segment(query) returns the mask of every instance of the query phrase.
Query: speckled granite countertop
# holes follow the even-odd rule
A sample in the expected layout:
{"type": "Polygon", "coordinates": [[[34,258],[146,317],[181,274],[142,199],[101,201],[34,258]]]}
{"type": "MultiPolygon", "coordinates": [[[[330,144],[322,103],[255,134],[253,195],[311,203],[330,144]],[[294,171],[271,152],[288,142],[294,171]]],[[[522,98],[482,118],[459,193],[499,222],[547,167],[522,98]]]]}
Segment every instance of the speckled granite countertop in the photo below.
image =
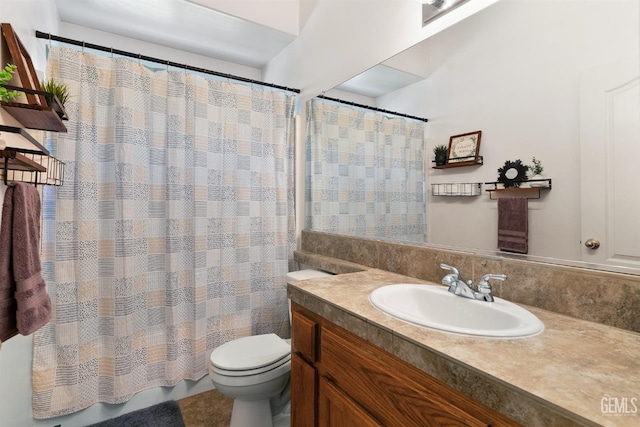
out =
{"type": "Polygon", "coordinates": [[[380,270],[362,268],[364,271],[289,283],[288,290],[291,300],[360,336],[486,405],[527,426],[570,426],[575,425],[640,426],[640,334],[573,318],[531,307],[526,307],[546,324],[544,333],[533,337],[517,339],[500,339],[464,336],[430,330],[395,319],[374,308],[367,297],[375,288],[392,283],[423,283],[440,285],[380,270]]]}

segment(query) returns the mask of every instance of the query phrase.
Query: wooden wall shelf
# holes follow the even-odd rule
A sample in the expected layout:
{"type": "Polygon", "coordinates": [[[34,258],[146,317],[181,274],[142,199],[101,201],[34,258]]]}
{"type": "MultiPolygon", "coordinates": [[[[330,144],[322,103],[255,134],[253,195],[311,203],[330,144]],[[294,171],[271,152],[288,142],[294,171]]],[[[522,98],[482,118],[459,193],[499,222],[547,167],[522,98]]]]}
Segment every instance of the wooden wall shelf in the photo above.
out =
{"type": "Polygon", "coordinates": [[[68,120],[66,112],[56,95],[42,91],[6,85],[7,90],[15,90],[28,94],[41,96],[47,101],[46,105],[42,104],[30,104],[15,102],[0,102],[0,106],[23,125],[25,128],[57,132],[67,132],[66,126],[64,125],[63,120],[68,120]]]}
{"type": "Polygon", "coordinates": [[[462,161],[458,162],[448,163],[444,165],[438,166],[434,166],[431,168],[436,169],[444,169],[461,167],[470,166],[479,166],[483,164],[483,158],[484,157],[480,156],[476,159],[466,161],[462,161]]]}
{"type": "Polygon", "coordinates": [[[0,152],[0,174],[6,186],[11,181],[48,185],[62,185],[64,174],[64,163],[49,155],[49,151],[24,129],[59,132],[68,132],[62,121],[68,119],[65,110],[56,95],[41,90],[37,75],[29,54],[9,23],[0,23],[1,49],[4,56],[6,49],[10,55],[2,60],[16,65],[16,72],[11,81],[14,85],[5,85],[6,90],[23,92],[17,102],[0,102],[0,107],[20,123],[20,127],[0,124],[0,136],[3,140],[0,152]],[[30,148],[24,147],[25,141],[30,148]]]}
{"type": "Polygon", "coordinates": [[[67,132],[66,128],[62,122],[66,117],[66,112],[56,96],[41,90],[40,84],[34,67],[29,54],[9,23],[1,23],[0,27],[2,36],[2,49],[8,49],[9,57],[2,59],[16,64],[16,72],[11,81],[13,85],[5,85],[5,89],[23,92],[19,102],[1,102],[0,105],[26,128],[48,131],[61,132],[67,132]]]}
{"type": "Polygon", "coordinates": [[[489,192],[491,200],[496,200],[500,198],[511,197],[525,197],[529,199],[540,199],[541,195],[541,190],[550,190],[552,187],[552,180],[550,179],[544,179],[525,181],[520,182],[521,185],[528,185],[525,187],[498,188],[498,186],[503,184],[500,182],[486,182],[485,185],[492,185],[494,188],[486,188],[486,191],[489,192]]]}
{"type": "Polygon", "coordinates": [[[12,116],[26,128],[46,131],[61,132],[67,132],[65,125],[53,108],[36,105],[13,103],[9,103],[1,102],[0,104],[4,110],[8,112],[12,116]]]}

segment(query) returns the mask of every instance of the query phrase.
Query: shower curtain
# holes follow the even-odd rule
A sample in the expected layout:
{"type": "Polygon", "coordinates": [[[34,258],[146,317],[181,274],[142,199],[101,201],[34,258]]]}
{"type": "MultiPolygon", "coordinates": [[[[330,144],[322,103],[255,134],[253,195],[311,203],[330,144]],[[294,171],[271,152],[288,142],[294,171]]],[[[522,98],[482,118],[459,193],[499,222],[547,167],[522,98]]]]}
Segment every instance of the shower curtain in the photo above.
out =
{"type": "Polygon", "coordinates": [[[50,136],[50,151],[66,163],[64,187],[46,189],[43,207],[43,270],[55,310],[51,322],[35,334],[33,369],[33,417],[46,418],[69,414],[98,402],[123,403],[139,391],[160,386],[172,386],[184,379],[196,380],[207,374],[209,353],[222,343],[241,336],[272,332],[285,336],[289,333],[285,278],[295,248],[293,174],[293,94],[188,74],[182,70],[150,69],[130,59],[99,56],[53,45],[49,51],[48,76],[69,86],[71,97],[67,104],[68,133],[50,136]]]}
{"type": "Polygon", "coordinates": [[[315,98],[307,102],[306,180],[305,207],[305,227],[313,230],[371,238],[392,238],[397,241],[426,242],[425,170],[423,158],[425,123],[361,108],[349,106],[332,101],[315,98]]]}

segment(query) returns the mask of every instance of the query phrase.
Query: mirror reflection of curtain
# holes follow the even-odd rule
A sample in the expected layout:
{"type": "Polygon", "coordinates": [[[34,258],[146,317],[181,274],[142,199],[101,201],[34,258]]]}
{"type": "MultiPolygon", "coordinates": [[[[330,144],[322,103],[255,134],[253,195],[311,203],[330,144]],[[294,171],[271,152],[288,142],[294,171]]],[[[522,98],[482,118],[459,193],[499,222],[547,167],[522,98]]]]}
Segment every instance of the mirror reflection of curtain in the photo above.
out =
{"type": "Polygon", "coordinates": [[[130,59],[105,57],[52,46],[49,56],[48,77],[69,85],[71,96],[67,106],[69,133],[51,136],[52,152],[66,163],[64,186],[46,192],[43,211],[43,269],[55,309],[52,321],[35,335],[33,371],[33,417],[46,418],[72,413],[98,402],[124,403],[135,393],[152,387],[172,386],[184,379],[197,380],[208,374],[208,356],[214,348],[236,337],[272,332],[285,336],[289,333],[285,278],[295,247],[293,191],[293,96],[285,92],[206,78],[179,70],[151,70],[130,59]]]}
{"type": "Polygon", "coordinates": [[[305,228],[314,230],[355,236],[417,242],[426,242],[426,221],[424,153],[424,139],[425,123],[316,98],[307,102],[306,181],[305,199],[306,203],[305,228]]]}

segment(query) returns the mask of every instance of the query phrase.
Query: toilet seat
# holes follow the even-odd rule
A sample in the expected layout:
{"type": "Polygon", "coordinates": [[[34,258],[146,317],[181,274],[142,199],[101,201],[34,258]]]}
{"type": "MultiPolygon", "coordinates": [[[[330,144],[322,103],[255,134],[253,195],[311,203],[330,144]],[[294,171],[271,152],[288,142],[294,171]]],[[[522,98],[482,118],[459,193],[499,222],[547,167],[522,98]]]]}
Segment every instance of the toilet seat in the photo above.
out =
{"type": "Polygon", "coordinates": [[[287,379],[291,369],[291,361],[289,360],[271,369],[271,370],[256,374],[238,375],[233,376],[218,372],[213,367],[210,371],[210,374],[215,384],[238,387],[241,386],[250,386],[264,383],[282,378],[286,376],[287,379]]]}
{"type": "Polygon", "coordinates": [[[217,374],[232,377],[237,377],[252,376],[271,371],[290,361],[292,355],[288,354],[281,359],[269,365],[254,369],[248,370],[228,370],[222,369],[213,364],[211,367],[211,371],[217,374]]]}
{"type": "Polygon", "coordinates": [[[228,342],[214,350],[211,354],[211,370],[220,375],[237,377],[255,375],[275,369],[291,360],[291,348],[289,343],[272,333],[245,337],[228,342]]]}

